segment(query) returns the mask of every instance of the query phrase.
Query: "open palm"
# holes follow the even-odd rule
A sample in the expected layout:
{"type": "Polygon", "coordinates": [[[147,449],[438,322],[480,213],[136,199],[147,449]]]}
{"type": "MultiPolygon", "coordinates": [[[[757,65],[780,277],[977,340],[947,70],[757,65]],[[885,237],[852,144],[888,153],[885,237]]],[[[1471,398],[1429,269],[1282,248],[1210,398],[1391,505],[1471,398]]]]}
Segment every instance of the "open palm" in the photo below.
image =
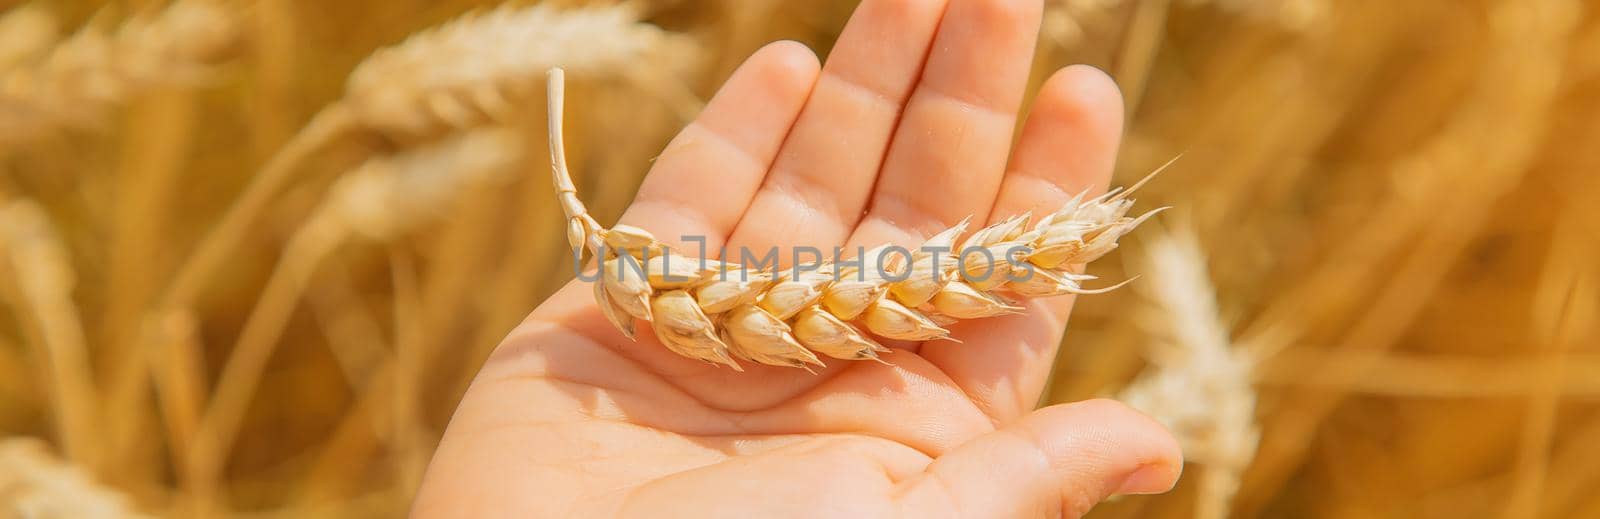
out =
{"type": "MultiPolygon", "coordinates": [[[[817,373],[747,364],[744,373],[676,356],[645,332],[633,343],[614,330],[593,304],[590,289],[575,281],[546,302],[498,348],[466,394],[428,470],[413,512],[419,515],[687,515],[692,516],[1077,515],[1113,493],[1157,492],[1170,488],[1181,466],[1175,443],[1158,424],[1116,403],[1099,401],[1035,409],[1065,324],[1071,298],[1034,300],[1023,314],[953,325],[954,342],[898,343],[883,363],[832,361],[817,373]]],[[[1041,0],[864,0],[823,67],[805,46],[785,41],[762,48],[737,70],[706,108],[663,152],[622,220],[692,253],[675,238],[704,235],[710,250],[749,248],[759,256],[772,247],[810,246],[825,250],[892,243],[911,246],[969,216],[993,221],[1030,210],[1051,211],[1082,189],[1103,189],[1112,167],[1122,123],[1121,101],[1114,83],[1092,67],[1068,67],[1047,80],[1015,142],[1013,136],[1039,28],[1041,0]]]]}

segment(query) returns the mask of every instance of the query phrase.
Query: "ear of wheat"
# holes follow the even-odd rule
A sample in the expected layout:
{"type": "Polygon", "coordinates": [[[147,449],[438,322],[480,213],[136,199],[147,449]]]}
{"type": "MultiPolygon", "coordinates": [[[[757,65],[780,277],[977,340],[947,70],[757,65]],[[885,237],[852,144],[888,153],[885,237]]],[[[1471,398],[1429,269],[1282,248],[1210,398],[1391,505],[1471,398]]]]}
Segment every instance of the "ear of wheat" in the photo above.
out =
{"type": "Polygon", "coordinates": [[[1253,349],[1236,347],[1219,316],[1214,289],[1207,272],[1204,254],[1194,230],[1183,227],[1168,233],[1158,233],[1146,241],[1142,269],[1151,279],[1141,287],[1151,303],[1138,321],[1155,337],[1150,354],[1154,366],[1123,390],[1119,399],[1165,424],[1179,440],[1187,460],[1203,465],[1196,518],[1219,519],[1228,516],[1228,506],[1239,486],[1241,475],[1253,460],[1260,435],[1255,419],[1256,395],[1250,383],[1256,360],[1253,349]]]}
{"type": "Polygon", "coordinates": [[[674,253],[644,230],[622,225],[605,230],[586,211],[568,171],[562,141],[563,72],[555,68],[549,78],[550,141],[555,188],[568,221],[568,239],[575,252],[587,247],[599,259],[600,275],[594,286],[595,299],[607,318],[629,338],[635,335],[635,319],[649,321],[660,343],[677,354],[741,370],[736,358],[763,364],[804,368],[821,364],[815,353],[842,360],[875,360],[884,349],[867,334],[887,339],[921,341],[951,338],[942,323],[1020,312],[1011,296],[1032,297],[1102,293],[1123,285],[1089,291],[1079,284],[1094,277],[1075,273],[1074,267],[1090,262],[1117,248],[1117,240],[1159,211],[1127,216],[1134,202],[1128,197],[1138,185],[1091,198],[1082,193],[1029,227],[1030,215],[1020,215],[976,231],[962,240],[967,221],[936,235],[915,252],[884,246],[862,254],[857,261],[818,265],[815,270],[750,272],[740,265],[691,259],[674,253]]]}
{"type": "Polygon", "coordinates": [[[198,0],[181,0],[157,15],[134,17],[111,32],[93,21],[33,62],[19,55],[10,70],[0,70],[0,143],[24,139],[44,131],[65,126],[91,126],[101,123],[106,109],[142,93],[164,87],[195,85],[209,78],[214,66],[224,59],[237,41],[237,22],[232,12],[220,5],[198,0]]]}

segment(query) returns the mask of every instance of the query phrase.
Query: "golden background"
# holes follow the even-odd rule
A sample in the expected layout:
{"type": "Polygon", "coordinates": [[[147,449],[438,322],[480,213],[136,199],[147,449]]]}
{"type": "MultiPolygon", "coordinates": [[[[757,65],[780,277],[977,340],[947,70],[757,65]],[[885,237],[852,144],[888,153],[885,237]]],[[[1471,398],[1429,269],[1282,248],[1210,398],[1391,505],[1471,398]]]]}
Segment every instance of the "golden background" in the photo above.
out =
{"type": "MultiPolygon", "coordinates": [[[[1112,73],[1125,90],[1130,118],[1117,180],[1128,183],[1181,153],[1182,158],[1146,189],[1141,202],[1176,207],[1094,269],[1110,279],[1144,272],[1151,241],[1170,234],[1200,247],[1168,258],[1205,276],[1081,299],[1046,399],[1059,402],[1119,393],[1145,369],[1155,345],[1185,347],[1185,322],[1234,347],[1244,373],[1189,372],[1194,402],[1175,402],[1202,443],[1224,404],[1254,416],[1261,438],[1220,462],[1199,451],[1175,493],[1118,500],[1095,511],[1097,517],[1191,517],[1219,498],[1197,482],[1211,464],[1240,485],[1226,512],[1238,517],[1600,517],[1600,339],[1596,282],[1600,282],[1600,33],[1593,2],[1570,0],[1049,0],[1034,80],[1069,63],[1091,63],[1112,73]],[[1172,304],[1180,294],[1217,306],[1172,304]]],[[[510,176],[375,205],[342,234],[319,234],[323,206],[338,201],[343,179],[450,136],[455,130],[349,133],[298,154],[244,225],[218,225],[316,113],[345,95],[350,71],[372,52],[493,2],[454,0],[200,0],[213,14],[176,44],[147,46],[196,70],[140,61],[117,46],[161,39],[161,30],[118,32],[117,26],[160,15],[162,1],[0,3],[31,18],[0,29],[0,396],[0,516],[125,516],[399,516],[467,380],[501,335],[571,275],[561,220],[548,180],[540,74],[505,83],[513,109],[493,115],[524,142],[510,176]],[[210,273],[180,282],[206,240],[231,242],[210,273]],[[60,53],[81,26],[113,34],[108,47],[60,53]],[[252,380],[260,380],[219,391],[219,379],[252,380]]],[[[575,75],[569,94],[567,139],[581,192],[603,224],[620,214],[653,156],[739,61],[768,40],[795,39],[825,54],[855,4],[844,0],[648,0],[631,3],[643,21],[666,30],[659,53],[575,75]]],[[[540,42],[557,62],[620,36],[596,33],[540,42]]],[[[1168,361],[1166,370],[1206,368],[1168,361]]]]}

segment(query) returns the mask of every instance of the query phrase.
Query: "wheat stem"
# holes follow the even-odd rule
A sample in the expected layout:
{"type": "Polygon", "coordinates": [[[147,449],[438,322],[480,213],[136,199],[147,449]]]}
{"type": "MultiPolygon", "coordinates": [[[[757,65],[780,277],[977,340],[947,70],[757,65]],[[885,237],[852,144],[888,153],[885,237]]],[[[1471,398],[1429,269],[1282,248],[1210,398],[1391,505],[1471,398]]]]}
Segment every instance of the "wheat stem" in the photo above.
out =
{"type": "Polygon", "coordinates": [[[1538,517],[1546,499],[1552,451],[1557,429],[1558,407],[1562,399],[1561,382],[1570,366],[1569,351],[1583,343],[1596,324],[1600,308],[1594,307],[1597,294],[1591,264],[1581,258],[1592,257],[1592,239],[1584,234],[1576,217],[1558,218],[1539,285],[1534,292],[1534,312],[1543,361],[1536,381],[1527,387],[1528,408],[1523,420],[1522,436],[1518,446],[1511,487],[1504,511],[1504,518],[1538,517]]]}
{"type": "Polygon", "coordinates": [[[167,437],[168,455],[175,470],[180,487],[193,489],[202,487],[188,462],[188,453],[184,448],[192,444],[205,403],[206,381],[203,350],[199,338],[199,323],[189,314],[169,314],[163,322],[145,323],[144,333],[159,334],[159,338],[147,339],[147,343],[163,344],[161,351],[142,352],[149,356],[141,360],[159,368],[153,371],[158,397],[157,401],[167,437]]]}
{"type": "Polygon", "coordinates": [[[376,315],[361,302],[360,295],[349,272],[349,266],[336,255],[324,266],[315,290],[308,292],[307,304],[352,391],[358,390],[361,383],[367,379],[383,357],[388,356],[389,342],[376,315]]]}
{"type": "Polygon", "coordinates": [[[50,385],[50,395],[56,415],[57,431],[68,458],[89,467],[96,467],[102,454],[94,437],[97,427],[96,409],[100,402],[93,380],[81,317],[71,295],[76,281],[69,254],[43,208],[30,200],[8,202],[0,212],[0,244],[7,256],[9,267],[17,284],[6,295],[26,318],[23,331],[39,350],[38,354],[50,385]]]}
{"type": "Polygon", "coordinates": [[[421,434],[423,427],[420,418],[420,387],[423,379],[421,351],[423,327],[421,322],[425,304],[420,290],[416,265],[411,258],[397,247],[391,246],[389,254],[394,297],[393,302],[395,348],[393,364],[395,385],[390,392],[389,441],[400,459],[397,477],[400,486],[410,492],[414,492],[421,479],[427,456],[421,434]]]}
{"type": "MultiPolygon", "coordinates": [[[[254,179],[178,270],[154,312],[146,318],[146,322],[156,323],[189,318],[189,309],[205,285],[225,265],[229,254],[245,238],[249,236],[248,227],[267,206],[273,195],[288,183],[296,166],[325,142],[349,127],[349,120],[342,109],[331,109],[323,112],[276,155],[254,179]]],[[[139,363],[119,374],[114,384],[118,389],[118,408],[130,408],[145,396],[151,367],[142,363],[151,357],[160,358],[160,364],[175,365],[183,360],[165,356],[180,353],[174,349],[161,346],[162,342],[173,340],[158,331],[143,334],[146,341],[139,349],[147,353],[133,359],[139,363]]],[[[179,395],[162,395],[169,398],[179,395]]]]}
{"type": "MultiPolygon", "coordinates": [[[[147,422],[148,406],[139,405],[138,392],[129,389],[148,370],[147,363],[161,360],[140,348],[146,338],[141,336],[146,310],[160,289],[158,274],[167,272],[160,244],[171,242],[167,233],[171,207],[185,162],[191,153],[191,138],[199,108],[187,93],[176,91],[156,95],[136,106],[129,118],[129,126],[144,129],[131,133],[120,161],[117,206],[111,246],[112,269],[103,320],[108,344],[100,357],[112,365],[108,410],[109,441],[120,458],[111,465],[123,465],[139,452],[149,452],[155,442],[138,442],[139,425],[147,422]]],[[[173,386],[160,379],[171,371],[163,368],[154,371],[162,404],[194,401],[194,395],[172,395],[173,386]]],[[[141,476],[159,479],[154,470],[141,476]]]]}
{"type": "Polygon", "coordinates": [[[587,245],[596,254],[600,253],[600,243],[596,241],[602,228],[589,214],[583,202],[577,197],[576,188],[566,160],[563,123],[564,115],[565,71],[560,68],[554,68],[548,73],[547,86],[548,134],[551,157],[552,182],[561,207],[568,222],[568,244],[575,251],[587,245]]]}
{"type": "Polygon", "coordinates": [[[268,153],[291,139],[302,107],[296,106],[293,89],[300,48],[307,40],[298,37],[293,0],[260,0],[253,3],[252,29],[253,51],[256,76],[254,83],[256,92],[252,100],[252,132],[251,139],[257,159],[269,157],[268,153]]]}
{"type": "Polygon", "coordinates": [[[210,481],[219,479],[225,458],[240,428],[263,371],[300,295],[320,261],[346,238],[348,230],[333,218],[323,217],[311,220],[288,241],[281,261],[271,275],[255,308],[247,319],[239,338],[220,374],[211,399],[189,451],[190,462],[197,478],[210,481]]]}
{"type": "Polygon", "coordinates": [[[248,228],[265,209],[274,196],[292,180],[297,167],[321,147],[354,128],[349,112],[339,105],[334,105],[322,111],[298,134],[268,161],[258,174],[253,177],[240,196],[228,209],[220,220],[197,246],[175,276],[165,296],[163,307],[172,310],[189,306],[204,287],[226,262],[231,253],[245,237],[251,236],[248,228]]]}
{"type": "MultiPolygon", "coordinates": [[[[249,233],[248,228],[265,209],[273,196],[289,182],[297,165],[322,145],[349,127],[349,119],[341,108],[322,112],[271,159],[182,265],[146,323],[159,323],[192,318],[189,310],[205,285],[226,263],[228,256],[249,233]]],[[[222,452],[231,441],[244,411],[234,400],[246,400],[256,381],[242,378],[241,371],[256,367],[230,359],[216,390],[212,405],[206,409],[194,435],[195,443],[186,449],[188,460],[183,471],[197,494],[206,494],[218,487],[214,480],[220,468],[222,452]],[[226,403],[217,407],[217,398],[226,403]]],[[[142,334],[144,341],[129,368],[118,374],[117,380],[119,408],[133,408],[147,393],[152,365],[178,366],[184,362],[182,349],[162,346],[176,340],[159,330],[142,334]]],[[[276,341],[276,332],[265,331],[264,322],[251,329],[248,322],[239,342],[257,350],[271,347],[258,344],[260,340],[276,341]]],[[[161,371],[155,371],[163,400],[192,401],[192,395],[183,395],[185,384],[160,380],[161,371]]],[[[276,290],[285,291],[292,288],[281,264],[271,279],[277,282],[276,290]]],[[[265,363],[253,356],[271,354],[267,352],[250,351],[241,362],[265,363]]],[[[193,506],[205,510],[214,499],[201,495],[193,506]]],[[[253,314],[251,320],[285,319],[287,315],[253,314]]],[[[306,249],[310,245],[295,245],[293,237],[285,250],[306,249]]],[[[301,234],[300,242],[308,242],[312,235],[301,234]]],[[[273,293],[274,283],[269,281],[267,294],[273,293]]],[[[287,313],[287,309],[276,309],[271,311],[287,313]]]]}
{"type": "Polygon", "coordinates": [[[1137,115],[1154,68],[1155,60],[1166,33],[1167,19],[1170,9],[1169,0],[1144,0],[1136,3],[1115,64],[1117,81],[1123,90],[1130,116],[1137,115]]]}
{"type": "Polygon", "coordinates": [[[361,478],[355,476],[370,467],[371,458],[383,445],[375,433],[378,412],[384,399],[393,389],[396,376],[395,358],[385,358],[374,366],[365,378],[357,381],[352,404],[335,428],[327,442],[318,449],[307,475],[300,479],[292,499],[303,506],[333,498],[350,490],[347,486],[361,478]]]}
{"type": "Polygon", "coordinates": [[[5,338],[0,338],[0,394],[9,401],[16,402],[26,405],[31,403],[34,396],[31,381],[32,376],[24,360],[20,358],[20,351],[5,338]]]}

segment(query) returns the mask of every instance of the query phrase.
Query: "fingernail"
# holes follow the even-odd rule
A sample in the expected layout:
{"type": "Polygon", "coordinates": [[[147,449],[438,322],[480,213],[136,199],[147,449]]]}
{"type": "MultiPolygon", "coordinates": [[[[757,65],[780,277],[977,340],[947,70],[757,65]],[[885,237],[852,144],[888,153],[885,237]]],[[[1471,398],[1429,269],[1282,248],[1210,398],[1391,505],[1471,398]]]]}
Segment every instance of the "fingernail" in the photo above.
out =
{"type": "Polygon", "coordinates": [[[1168,492],[1175,484],[1177,480],[1176,469],[1162,464],[1143,465],[1131,473],[1123,480],[1114,493],[1118,495],[1133,494],[1156,494],[1168,492]]]}

